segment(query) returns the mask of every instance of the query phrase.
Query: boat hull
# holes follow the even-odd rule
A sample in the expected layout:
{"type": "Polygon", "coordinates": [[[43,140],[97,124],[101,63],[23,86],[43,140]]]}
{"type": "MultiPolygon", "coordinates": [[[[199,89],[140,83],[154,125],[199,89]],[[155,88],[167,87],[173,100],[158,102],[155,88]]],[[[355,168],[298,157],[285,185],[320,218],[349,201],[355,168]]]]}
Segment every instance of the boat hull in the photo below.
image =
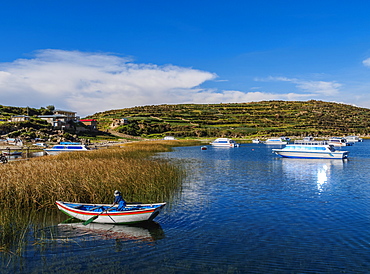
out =
{"type": "Polygon", "coordinates": [[[214,147],[236,147],[239,145],[235,144],[216,144],[212,143],[210,144],[214,147]]]}
{"type": "Polygon", "coordinates": [[[70,152],[83,151],[88,151],[87,149],[85,150],[57,150],[45,149],[43,150],[47,153],[45,154],[51,155],[55,155],[66,152],[70,152]]]}
{"type": "Polygon", "coordinates": [[[2,151],[2,155],[3,154],[7,156],[17,156],[22,155],[22,152],[17,152],[19,151],[14,152],[2,151]]]}
{"type": "Polygon", "coordinates": [[[110,205],[104,204],[97,204],[67,203],[60,201],[56,201],[56,204],[59,210],[60,210],[71,217],[78,219],[82,221],[86,221],[92,218],[97,216],[98,217],[92,221],[96,223],[117,224],[129,224],[142,222],[149,221],[153,220],[160,212],[167,203],[146,204],[142,204],[128,205],[124,211],[118,211],[114,208],[105,212],[105,209],[110,208],[110,205]]]}
{"type": "Polygon", "coordinates": [[[286,145],[287,143],[288,142],[280,141],[265,141],[264,144],[269,145],[286,145]]]}
{"type": "Polygon", "coordinates": [[[348,152],[344,151],[332,152],[305,152],[289,151],[277,150],[273,150],[274,153],[282,157],[289,158],[303,158],[324,159],[346,159],[348,156],[348,152]]]}

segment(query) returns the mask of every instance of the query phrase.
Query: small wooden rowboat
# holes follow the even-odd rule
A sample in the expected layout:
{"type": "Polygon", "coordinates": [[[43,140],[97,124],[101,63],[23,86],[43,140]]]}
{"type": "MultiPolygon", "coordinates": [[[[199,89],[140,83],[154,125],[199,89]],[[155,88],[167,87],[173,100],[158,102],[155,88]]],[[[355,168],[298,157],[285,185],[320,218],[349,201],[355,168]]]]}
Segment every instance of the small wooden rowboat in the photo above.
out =
{"type": "Polygon", "coordinates": [[[143,204],[128,204],[124,211],[118,211],[117,206],[111,207],[111,205],[103,204],[95,204],[75,203],[56,201],[56,204],[60,210],[71,217],[84,221],[94,220],[92,222],[100,223],[117,224],[126,224],[135,223],[153,220],[160,212],[167,203],[143,204]]]}

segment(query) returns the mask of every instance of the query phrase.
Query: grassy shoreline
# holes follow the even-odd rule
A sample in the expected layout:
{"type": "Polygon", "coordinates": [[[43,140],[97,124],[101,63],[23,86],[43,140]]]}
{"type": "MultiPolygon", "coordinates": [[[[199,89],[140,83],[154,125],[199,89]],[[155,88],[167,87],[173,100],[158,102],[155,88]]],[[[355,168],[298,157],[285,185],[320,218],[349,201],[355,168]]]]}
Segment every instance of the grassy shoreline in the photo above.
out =
{"type": "Polygon", "coordinates": [[[185,173],[179,168],[164,160],[155,159],[150,157],[156,153],[170,151],[172,147],[179,146],[199,145],[199,142],[189,141],[146,141],[129,143],[119,147],[115,147],[82,153],[65,153],[58,155],[30,159],[29,161],[22,161],[0,166],[2,177],[0,185],[0,203],[3,207],[11,209],[20,208],[35,208],[54,207],[55,200],[61,200],[74,202],[111,203],[113,198],[112,194],[115,189],[119,189],[128,202],[157,202],[167,200],[178,188],[185,173]]]}

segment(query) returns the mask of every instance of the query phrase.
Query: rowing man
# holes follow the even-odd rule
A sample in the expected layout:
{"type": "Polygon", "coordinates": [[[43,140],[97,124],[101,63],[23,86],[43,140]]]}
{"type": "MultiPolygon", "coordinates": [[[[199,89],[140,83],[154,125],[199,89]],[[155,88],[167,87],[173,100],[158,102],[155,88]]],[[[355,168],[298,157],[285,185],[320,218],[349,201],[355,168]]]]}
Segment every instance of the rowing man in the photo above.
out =
{"type": "Polygon", "coordinates": [[[126,202],[121,195],[121,193],[117,190],[115,190],[114,195],[115,196],[113,205],[112,206],[116,205],[116,204],[118,205],[117,210],[120,211],[125,210],[126,204],[126,202]]]}

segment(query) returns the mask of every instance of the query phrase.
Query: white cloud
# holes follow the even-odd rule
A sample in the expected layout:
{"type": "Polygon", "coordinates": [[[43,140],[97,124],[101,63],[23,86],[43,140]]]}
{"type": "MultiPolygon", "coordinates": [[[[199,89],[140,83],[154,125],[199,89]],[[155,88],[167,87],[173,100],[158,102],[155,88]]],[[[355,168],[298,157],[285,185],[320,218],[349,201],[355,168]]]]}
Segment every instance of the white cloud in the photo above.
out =
{"type": "Polygon", "coordinates": [[[10,63],[0,63],[0,104],[6,105],[38,107],[50,105],[63,109],[77,111],[79,116],[84,116],[102,111],[142,105],[192,103],[230,103],[269,100],[300,100],[313,99],[313,97],[335,95],[338,91],[341,85],[335,82],[315,81],[303,81],[295,78],[277,77],[256,80],[263,81],[276,81],[294,83],[298,91],[280,94],[263,92],[259,87],[251,87],[249,92],[230,90],[204,89],[199,86],[205,82],[211,80],[217,85],[217,75],[210,72],[170,65],[159,66],[154,64],[135,64],[131,59],[107,53],[86,53],[78,51],[50,50],[38,50],[33,58],[16,60],[10,63]]]}
{"type": "Polygon", "coordinates": [[[273,77],[269,77],[264,79],[256,79],[256,81],[274,81],[289,82],[295,84],[297,88],[303,91],[303,92],[307,92],[315,95],[319,95],[330,96],[335,95],[339,93],[339,90],[342,85],[334,81],[307,81],[294,78],[280,77],[273,77]]]}
{"type": "Polygon", "coordinates": [[[136,64],[125,58],[103,53],[85,53],[77,51],[49,50],[37,51],[33,59],[20,59],[13,62],[0,64],[0,94],[3,104],[24,106],[26,105],[39,107],[52,104],[59,108],[70,109],[76,111],[81,115],[93,114],[98,111],[149,104],[178,103],[184,98],[188,98],[199,91],[198,86],[208,80],[216,78],[215,74],[209,72],[169,65],[163,66],[148,64],[136,64]]]}
{"type": "Polygon", "coordinates": [[[366,66],[369,67],[370,67],[370,58],[365,59],[362,63],[366,66]]]}

